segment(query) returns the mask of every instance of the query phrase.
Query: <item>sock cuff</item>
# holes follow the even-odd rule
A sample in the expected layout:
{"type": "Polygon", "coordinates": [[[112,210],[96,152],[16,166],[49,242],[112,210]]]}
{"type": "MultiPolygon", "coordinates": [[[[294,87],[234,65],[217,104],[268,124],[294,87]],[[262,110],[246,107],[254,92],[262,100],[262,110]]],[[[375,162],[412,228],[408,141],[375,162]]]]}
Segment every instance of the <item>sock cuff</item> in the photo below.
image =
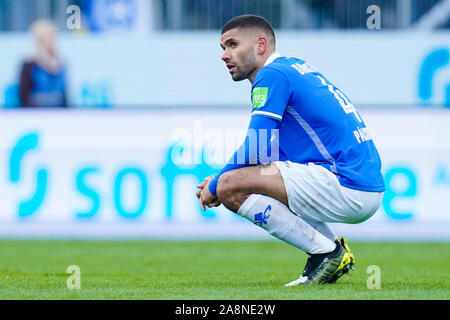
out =
{"type": "Polygon", "coordinates": [[[245,201],[238,210],[237,213],[238,214],[241,216],[246,217],[248,212],[250,212],[255,203],[262,197],[263,197],[263,195],[257,194],[251,194],[245,201]]]}

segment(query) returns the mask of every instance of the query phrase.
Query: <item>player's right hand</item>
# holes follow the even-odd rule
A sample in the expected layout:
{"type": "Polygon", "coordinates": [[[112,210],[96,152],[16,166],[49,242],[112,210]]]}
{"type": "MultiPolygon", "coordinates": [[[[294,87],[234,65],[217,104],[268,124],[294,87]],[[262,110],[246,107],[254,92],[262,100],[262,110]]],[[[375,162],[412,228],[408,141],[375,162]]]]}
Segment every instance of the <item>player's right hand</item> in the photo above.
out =
{"type": "Polygon", "coordinates": [[[214,178],[213,176],[210,176],[203,179],[205,180],[198,185],[197,184],[197,188],[202,189],[204,188],[206,184],[214,178]]]}
{"type": "Polygon", "coordinates": [[[203,211],[206,211],[206,206],[210,208],[215,207],[217,207],[221,205],[221,203],[217,197],[218,196],[214,196],[214,198],[207,201],[204,200],[201,195],[205,188],[209,186],[209,182],[215,177],[211,176],[210,176],[203,179],[205,180],[198,185],[197,184],[197,188],[199,188],[196,193],[197,198],[199,199],[200,205],[203,211]]]}

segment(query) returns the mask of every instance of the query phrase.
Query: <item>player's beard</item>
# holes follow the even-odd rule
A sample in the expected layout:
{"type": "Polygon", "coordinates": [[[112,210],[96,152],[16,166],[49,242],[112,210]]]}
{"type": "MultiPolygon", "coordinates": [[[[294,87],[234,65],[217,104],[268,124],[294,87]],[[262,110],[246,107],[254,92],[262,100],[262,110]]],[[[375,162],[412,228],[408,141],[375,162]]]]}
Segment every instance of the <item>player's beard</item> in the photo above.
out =
{"type": "Polygon", "coordinates": [[[253,48],[250,48],[239,65],[235,65],[236,70],[235,71],[232,75],[233,80],[235,81],[239,81],[243,80],[248,79],[257,68],[256,58],[253,52],[253,48]]]}

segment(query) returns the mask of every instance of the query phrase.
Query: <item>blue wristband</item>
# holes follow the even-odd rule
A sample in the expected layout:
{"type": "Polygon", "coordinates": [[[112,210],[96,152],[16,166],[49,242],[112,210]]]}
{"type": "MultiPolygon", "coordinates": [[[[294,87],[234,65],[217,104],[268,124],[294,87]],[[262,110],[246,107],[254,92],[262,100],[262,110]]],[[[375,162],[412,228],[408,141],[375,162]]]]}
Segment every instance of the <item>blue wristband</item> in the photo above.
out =
{"type": "Polygon", "coordinates": [[[216,176],[210,181],[209,185],[209,189],[210,193],[214,196],[216,196],[216,192],[218,180],[218,177],[216,176]]]}

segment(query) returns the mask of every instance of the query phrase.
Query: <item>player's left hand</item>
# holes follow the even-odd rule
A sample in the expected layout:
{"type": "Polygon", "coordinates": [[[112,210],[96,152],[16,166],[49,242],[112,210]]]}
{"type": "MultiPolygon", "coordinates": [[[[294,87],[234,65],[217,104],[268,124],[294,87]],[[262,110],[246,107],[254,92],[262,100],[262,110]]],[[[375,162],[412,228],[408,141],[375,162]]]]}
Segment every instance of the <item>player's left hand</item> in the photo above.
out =
{"type": "Polygon", "coordinates": [[[196,192],[196,194],[200,202],[200,205],[203,211],[206,211],[206,205],[210,208],[219,206],[221,203],[218,198],[218,197],[211,194],[209,190],[209,182],[214,178],[211,176],[206,178],[205,178],[203,182],[196,186],[200,189],[196,192]]]}

